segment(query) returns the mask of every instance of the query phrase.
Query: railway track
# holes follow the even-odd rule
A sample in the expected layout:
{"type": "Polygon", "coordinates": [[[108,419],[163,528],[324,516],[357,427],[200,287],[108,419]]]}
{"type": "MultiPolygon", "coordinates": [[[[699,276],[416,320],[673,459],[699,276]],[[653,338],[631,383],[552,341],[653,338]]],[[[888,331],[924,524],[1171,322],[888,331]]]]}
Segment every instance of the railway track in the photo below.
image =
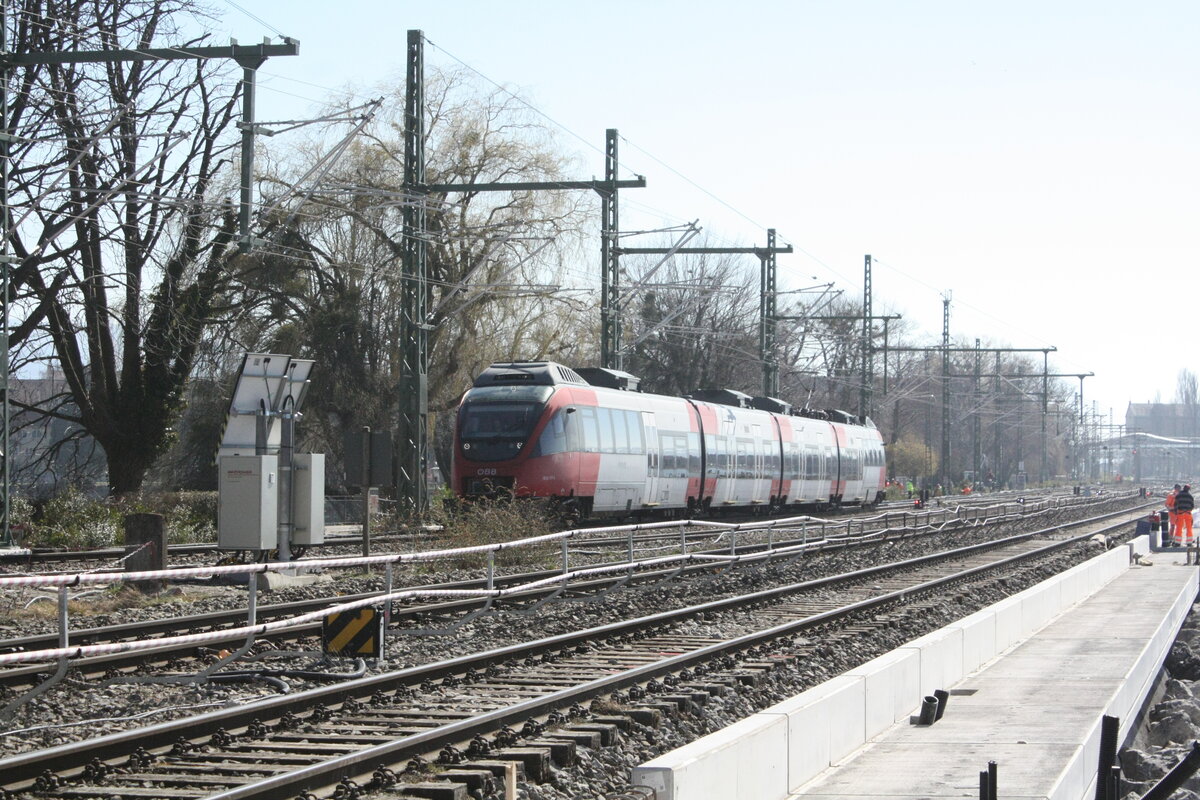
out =
{"type": "MultiPolygon", "coordinates": [[[[70,631],[68,640],[72,646],[95,645],[234,628],[227,638],[214,639],[198,650],[195,644],[168,644],[160,648],[80,658],[71,663],[74,676],[84,679],[136,674],[144,675],[159,669],[185,670],[189,661],[199,670],[214,660],[212,654],[223,649],[235,649],[247,636],[236,630],[247,622],[247,609],[241,608],[189,616],[70,631]]],[[[878,545],[882,541],[912,537],[915,530],[902,526],[932,515],[904,514],[879,516],[874,524],[853,529],[847,524],[845,536],[831,536],[827,530],[805,530],[805,538],[821,541],[813,548],[826,551],[849,547],[878,545]]],[[[472,598],[431,603],[394,604],[390,616],[395,627],[421,627],[423,620],[452,620],[478,611],[488,601],[472,598]]],[[[573,596],[602,593],[619,581],[633,585],[657,582],[674,575],[684,576],[713,570],[714,564],[699,562],[677,567],[645,567],[633,573],[573,582],[570,588],[573,596]]],[[[330,607],[334,598],[321,597],[256,608],[256,619],[264,621],[294,617],[330,607]]],[[[722,549],[693,550],[699,556],[736,551],[750,558],[770,546],[783,549],[803,542],[782,529],[770,542],[754,541],[731,542],[722,549]]],[[[34,665],[0,668],[0,686],[15,690],[34,686],[46,676],[46,666],[34,665]]],[[[28,652],[59,647],[64,640],[60,633],[49,633],[0,641],[0,653],[28,652]]],[[[262,639],[283,644],[307,640],[313,648],[318,647],[321,623],[316,621],[272,633],[262,639]]],[[[498,590],[544,580],[559,574],[556,569],[495,576],[491,583],[498,590]]],[[[935,527],[926,519],[922,524],[923,529],[946,532],[981,526],[969,517],[947,516],[935,527]]],[[[537,603],[562,591],[562,587],[545,586],[507,598],[508,604],[537,603]]],[[[487,585],[486,578],[422,586],[426,590],[479,590],[487,585]]],[[[632,547],[626,540],[588,542],[589,547],[632,547]]],[[[350,602],[375,596],[378,591],[336,597],[336,602],[350,602]]],[[[662,538],[677,541],[677,532],[645,534],[644,543],[662,538]]],[[[596,563],[603,565],[610,554],[600,551],[596,563]]],[[[997,514],[1001,524],[1012,521],[1007,513],[997,514]]],[[[698,536],[710,539],[712,534],[701,532],[698,536]]]]}
{"type": "Polygon", "coordinates": [[[605,707],[649,719],[666,708],[700,703],[707,695],[754,682],[841,638],[858,642],[951,596],[956,603],[1001,580],[1082,560],[1086,540],[1105,524],[1095,523],[1068,536],[1056,531],[1037,531],[841,575],[766,590],[376,676],[15,757],[0,761],[0,783],[11,798],[35,791],[37,797],[177,797],[242,798],[353,797],[403,781],[428,778],[426,764],[440,761],[446,775],[482,785],[498,761],[520,761],[535,780],[548,758],[569,759],[572,747],[612,736],[618,719],[590,719],[583,704],[604,697],[605,707]]]}
{"type": "MultiPolygon", "coordinates": [[[[9,574],[22,565],[30,569],[40,565],[69,562],[89,563],[118,561],[128,554],[123,547],[96,548],[85,550],[65,550],[35,547],[8,552],[0,551],[0,567],[6,567],[9,574]]],[[[1006,491],[966,496],[950,495],[940,496],[930,501],[930,508],[947,507],[968,507],[1020,501],[1020,499],[1037,500],[1052,496],[1053,492],[1026,492],[1006,491]]],[[[871,517],[880,515],[905,514],[913,509],[913,500],[900,500],[881,503],[872,510],[857,509],[819,514],[833,521],[843,521],[848,518],[871,517]]],[[[399,543],[410,546],[417,540],[424,546],[433,547],[438,545],[437,530],[418,533],[372,532],[372,542],[376,547],[399,543]]],[[[168,545],[168,557],[174,561],[190,561],[224,552],[214,542],[168,545]]],[[[362,536],[353,532],[359,529],[359,525],[332,526],[336,533],[327,536],[322,548],[326,550],[337,548],[362,548],[362,536]]],[[[747,515],[738,516],[728,515],[724,521],[751,521],[762,517],[747,515]]],[[[603,521],[595,521],[593,525],[611,524],[603,521]]]]}

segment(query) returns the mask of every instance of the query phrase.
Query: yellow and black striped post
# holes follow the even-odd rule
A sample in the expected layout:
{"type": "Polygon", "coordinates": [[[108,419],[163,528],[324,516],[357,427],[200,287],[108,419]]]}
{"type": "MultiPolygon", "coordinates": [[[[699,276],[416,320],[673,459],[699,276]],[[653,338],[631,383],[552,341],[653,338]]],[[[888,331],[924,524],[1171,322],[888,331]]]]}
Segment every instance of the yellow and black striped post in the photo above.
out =
{"type": "Polygon", "coordinates": [[[355,611],[334,613],[326,616],[323,621],[322,638],[324,652],[328,655],[348,657],[379,659],[382,652],[383,630],[383,615],[377,608],[364,608],[355,611]]]}

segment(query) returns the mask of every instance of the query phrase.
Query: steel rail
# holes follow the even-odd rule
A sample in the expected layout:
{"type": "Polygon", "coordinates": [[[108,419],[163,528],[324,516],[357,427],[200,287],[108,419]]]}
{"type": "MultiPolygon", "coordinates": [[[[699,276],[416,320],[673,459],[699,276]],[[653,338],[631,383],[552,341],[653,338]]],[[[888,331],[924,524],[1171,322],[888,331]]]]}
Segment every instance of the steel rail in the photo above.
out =
{"type": "MultiPolygon", "coordinates": [[[[213,629],[243,621],[247,612],[242,610],[222,611],[175,619],[157,620],[69,632],[72,645],[117,641],[132,634],[163,633],[181,630],[213,629]]],[[[198,645],[190,644],[83,658],[72,661],[72,667],[86,675],[109,670],[128,670],[150,663],[159,663],[197,651],[198,645]]],[[[487,601],[478,599],[463,599],[395,609],[392,615],[393,621],[436,614],[443,615],[480,609],[487,601]]],[[[329,597],[258,607],[259,619],[275,619],[319,609],[331,603],[329,597]]],[[[0,670],[0,686],[24,686],[46,673],[45,664],[0,670]]],[[[686,566],[647,570],[635,573],[633,583],[653,582],[669,575],[709,571],[720,565],[690,564],[686,566]]],[[[40,649],[58,644],[58,633],[0,641],[0,652],[40,649]]],[[[507,586],[558,575],[557,569],[495,577],[496,586],[507,586]]],[[[579,595],[601,590],[628,577],[598,578],[572,584],[571,591],[579,595]]],[[[314,623],[271,634],[265,638],[288,641],[318,634],[320,623],[314,623]]],[[[530,591],[501,601],[506,604],[545,598],[560,590],[549,587],[530,591]]],[[[479,588],[485,584],[482,579],[428,585],[420,588],[479,588]]],[[[1093,524],[1100,519],[1127,514],[1130,510],[1119,510],[1076,522],[1064,523],[1057,527],[1093,524]]],[[[229,638],[206,643],[203,648],[214,649],[244,641],[245,635],[231,633],[229,638]]],[[[864,544],[853,539],[839,539],[820,545],[823,551],[864,544]]],[[[914,535],[904,529],[884,529],[870,535],[881,534],[883,539],[914,535]]],[[[745,554],[762,553],[768,546],[764,543],[745,543],[738,551],[745,554]]],[[[363,593],[337,598],[341,603],[368,598],[377,593],[363,593]]],[[[783,547],[801,540],[781,540],[773,546],[783,547]]],[[[715,555],[722,550],[696,551],[715,555]]],[[[880,539],[871,539],[865,544],[876,544],[880,539]]],[[[952,531],[957,528],[945,528],[938,532],[952,531]]]]}
{"type": "MultiPolygon", "coordinates": [[[[222,710],[20,755],[0,761],[0,774],[9,790],[24,790],[47,767],[64,774],[78,773],[92,759],[108,760],[126,755],[140,747],[160,754],[181,737],[192,742],[204,741],[219,730],[240,730],[258,718],[276,718],[288,712],[302,712],[315,705],[336,705],[381,691],[411,686],[503,662],[573,647],[590,640],[641,632],[696,615],[730,610],[771,601],[793,593],[863,580],[884,574],[997,548],[1056,532],[1058,528],[1048,528],[869,568],[719,600],[502,648],[284,696],[274,697],[252,705],[222,710]]],[[[666,674],[720,650],[739,649],[799,624],[791,622],[760,632],[702,650],[702,655],[686,654],[598,682],[593,681],[576,690],[584,700],[659,674],[666,674]]],[[[929,582],[931,587],[1038,554],[1064,548],[1095,534],[1091,530],[1019,555],[929,582]]],[[[880,595],[873,603],[901,599],[927,587],[923,584],[880,595]]],[[[481,724],[485,730],[494,730],[498,720],[514,718],[496,711],[481,724]]],[[[533,702],[552,707],[566,696],[561,693],[533,702]]],[[[370,749],[373,754],[395,755],[394,744],[370,749]]],[[[852,610],[872,607],[868,600],[852,605],[852,610]]],[[[428,743],[423,738],[409,742],[414,747],[428,743]]],[[[456,727],[445,736],[460,735],[463,728],[456,727]]],[[[1124,521],[1111,524],[1110,530],[1129,524],[1124,521]]],[[[823,612],[817,619],[830,619],[833,612],[823,612]]],[[[516,715],[529,711],[524,705],[516,715]]]]}

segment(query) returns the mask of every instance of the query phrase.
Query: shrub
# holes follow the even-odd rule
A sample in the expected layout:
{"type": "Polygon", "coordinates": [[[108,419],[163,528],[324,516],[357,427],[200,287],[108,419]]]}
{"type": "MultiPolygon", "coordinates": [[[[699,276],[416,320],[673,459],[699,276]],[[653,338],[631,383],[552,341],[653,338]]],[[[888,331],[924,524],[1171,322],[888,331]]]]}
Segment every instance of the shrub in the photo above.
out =
{"type": "MultiPolygon", "coordinates": [[[[431,514],[431,521],[444,526],[448,547],[466,547],[512,541],[546,534],[561,528],[544,502],[533,500],[518,500],[503,497],[474,499],[468,502],[435,504],[431,514]]],[[[498,552],[495,560],[498,565],[521,566],[538,566],[547,563],[557,551],[555,544],[535,547],[515,548],[498,552]]],[[[463,558],[464,561],[479,562],[482,557],[463,558]]]]}
{"type": "Polygon", "coordinates": [[[73,489],[52,498],[35,514],[28,500],[13,497],[13,525],[23,529],[23,543],[27,546],[72,549],[93,549],[123,545],[124,516],[133,513],[157,513],[165,516],[168,544],[216,542],[216,492],[149,493],[118,499],[93,499],[73,489]]]}
{"type": "Polygon", "coordinates": [[[51,498],[42,509],[26,539],[26,543],[33,546],[54,547],[70,549],[89,549],[111,547],[118,543],[121,529],[121,514],[116,508],[107,502],[91,498],[72,487],[63,493],[51,498]]]}

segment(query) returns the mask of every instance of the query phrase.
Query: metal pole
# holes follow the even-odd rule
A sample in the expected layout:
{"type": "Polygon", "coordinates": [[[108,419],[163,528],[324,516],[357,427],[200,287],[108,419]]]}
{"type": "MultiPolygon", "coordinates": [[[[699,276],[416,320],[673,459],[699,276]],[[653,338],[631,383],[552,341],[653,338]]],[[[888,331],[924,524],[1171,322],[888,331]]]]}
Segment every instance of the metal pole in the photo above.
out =
{"type": "Polygon", "coordinates": [[[250,220],[253,197],[252,189],[254,138],[253,126],[254,122],[254,101],[256,82],[256,67],[243,65],[242,95],[243,93],[240,182],[239,231],[239,252],[248,254],[251,250],[250,220]]]}
{"type": "MultiPolygon", "coordinates": [[[[383,629],[379,643],[379,655],[378,662],[383,663],[386,659],[386,648],[387,631],[390,626],[392,607],[392,601],[388,600],[383,605],[382,611],[383,617],[383,629]]],[[[392,593],[394,584],[394,563],[390,562],[385,565],[385,595],[389,595],[392,593]]]]}
{"type": "Polygon", "coordinates": [[[1044,486],[1049,477],[1047,465],[1047,425],[1048,403],[1048,351],[1043,351],[1044,360],[1042,382],[1042,389],[1041,452],[1040,483],[1044,486]]]}
{"type": "Polygon", "coordinates": [[[860,387],[859,416],[865,419],[870,413],[871,409],[873,376],[872,371],[872,343],[871,338],[872,330],[871,325],[872,305],[872,257],[868,253],[864,258],[864,285],[862,333],[861,374],[862,385],[860,387]]]}
{"type": "Polygon", "coordinates": [[[248,626],[253,627],[257,622],[257,572],[248,572],[248,626]]]}
{"type": "Polygon", "coordinates": [[[400,406],[398,455],[396,481],[398,503],[417,516],[425,514],[428,503],[425,475],[427,440],[428,389],[427,385],[428,365],[427,291],[424,132],[423,35],[420,30],[408,30],[407,53],[404,172],[404,190],[411,198],[404,209],[403,276],[402,360],[399,387],[400,406]]]}
{"type": "Polygon", "coordinates": [[[605,188],[599,191],[601,199],[602,290],[601,297],[601,365],[609,369],[621,369],[623,364],[621,344],[620,273],[619,263],[620,255],[618,240],[619,217],[617,181],[618,175],[618,129],[606,129],[605,169],[605,188]]]}
{"type": "Polygon", "coordinates": [[[365,558],[371,555],[370,535],[370,481],[371,471],[370,467],[371,453],[371,426],[362,426],[363,441],[362,448],[362,478],[361,483],[363,496],[362,501],[362,554],[365,558]]]}
{"type": "Polygon", "coordinates": [[[1161,779],[1158,783],[1142,796],[1142,800],[1169,800],[1174,794],[1200,767],[1200,741],[1194,741],[1191,750],[1186,757],[1161,779]]]}
{"type": "MultiPolygon", "coordinates": [[[[2,431],[0,435],[0,502],[0,515],[2,519],[2,545],[9,548],[13,545],[11,530],[10,500],[11,484],[9,451],[10,406],[9,389],[9,306],[11,257],[9,253],[9,171],[10,167],[8,97],[9,68],[6,61],[0,68],[0,120],[0,223],[4,230],[0,242],[0,314],[0,392],[2,396],[2,431]]],[[[7,0],[0,0],[0,53],[8,54],[7,15],[7,0]]]]}
{"type": "Polygon", "coordinates": [[[777,303],[777,282],[776,229],[770,228],[767,232],[767,250],[760,254],[760,356],[763,367],[763,395],[774,398],[779,395],[778,376],[778,365],[775,359],[777,303]]]}
{"type": "Polygon", "coordinates": [[[291,561],[290,541],[293,525],[293,460],[295,421],[295,406],[290,394],[284,401],[284,408],[281,414],[281,436],[278,463],[279,474],[277,507],[279,511],[277,529],[277,554],[280,561],[291,561]]]}
{"type": "Polygon", "coordinates": [[[60,586],[58,594],[59,648],[65,648],[69,645],[68,590],[66,586],[60,586]]]}
{"type": "Polygon", "coordinates": [[[950,307],[951,299],[948,294],[943,298],[942,375],[942,388],[941,455],[941,462],[937,473],[943,477],[943,485],[947,487],[953,484],[951,480],[950,467],[951,446],[950,437],[950,407],[951,403],[950,384],[950,307]]]}

